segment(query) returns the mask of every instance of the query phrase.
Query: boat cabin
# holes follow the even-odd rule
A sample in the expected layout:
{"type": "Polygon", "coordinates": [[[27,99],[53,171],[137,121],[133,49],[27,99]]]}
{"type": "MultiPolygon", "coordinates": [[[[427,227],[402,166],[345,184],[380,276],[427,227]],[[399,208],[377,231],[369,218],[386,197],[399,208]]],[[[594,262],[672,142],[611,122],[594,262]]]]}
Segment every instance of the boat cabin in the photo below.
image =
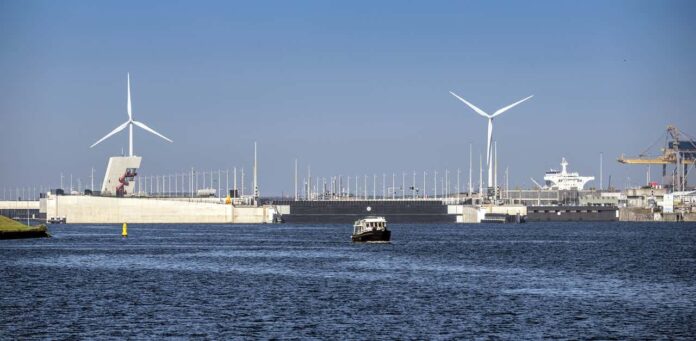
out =
{"type": "Polygon", "coordinates": [[[356,222],[354,226],[354,234],[359,234],[367,232],[376,231],[386,231],[386,220],[380,217],[378,218],[370,218],[362,219],[356,222]]]}

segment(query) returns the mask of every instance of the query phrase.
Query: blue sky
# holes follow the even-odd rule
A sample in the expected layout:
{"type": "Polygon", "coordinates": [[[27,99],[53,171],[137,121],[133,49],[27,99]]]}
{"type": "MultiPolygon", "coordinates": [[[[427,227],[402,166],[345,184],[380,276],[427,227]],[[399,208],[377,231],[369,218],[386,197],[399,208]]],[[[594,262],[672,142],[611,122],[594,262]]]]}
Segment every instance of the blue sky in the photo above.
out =
{"type": "Polygon", "coordinates": [[[298,158],[302,169],[311,163],[313,174],[328,176],[421,171],[468,169],[468,145],[484,153],[486,121],[447,93],[451,90],[489,112],[534,93],[535,97],[497,118],[494,134],[499,150],[499,169],[509,168],[511,186],[531,187],[530,176],[540,180],[547,168],[556,167],[564,155],[580,174],[599,176],[599,152],[604,152],[605,185],[611,173],[614,186],[645,181],[645,167],[620,165],[614,161],[621,153],[638,154],[654,142],[671,123],[696,136],[693,107],[696,90],[696,3],[692,1],[503,1],[195,2],[0,1],[0,154],[0,187],[56,186],[60,172],[86,181],[93,166],[101,179],[108,157],[127,149],[127,133],[122,133],[89,150],[91,144],[126,120],[126,72],[132,73],[133,116],[174,140],[172,145],[136,128],[135,153],[144,157],[141,174],[160,174],[189,169],[251,168],[253,141],[259,142],[261,194],[282,194],[292,190],[293,159],[298,158]]]}

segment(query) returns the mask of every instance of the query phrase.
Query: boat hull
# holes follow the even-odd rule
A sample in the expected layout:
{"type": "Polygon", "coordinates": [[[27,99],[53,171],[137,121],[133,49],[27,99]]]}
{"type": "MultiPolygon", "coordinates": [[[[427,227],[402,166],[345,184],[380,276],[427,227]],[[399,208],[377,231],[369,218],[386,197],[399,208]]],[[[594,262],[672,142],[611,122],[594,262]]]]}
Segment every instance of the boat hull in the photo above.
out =
{"type": "Polygon", "coordinates": [[[386,230],[386,231],[379,230],[377,231],[370,231],[355,235],[352,235],[352,242],[362,242],[385,241],[390,241],[391,231],[386,230]]]}

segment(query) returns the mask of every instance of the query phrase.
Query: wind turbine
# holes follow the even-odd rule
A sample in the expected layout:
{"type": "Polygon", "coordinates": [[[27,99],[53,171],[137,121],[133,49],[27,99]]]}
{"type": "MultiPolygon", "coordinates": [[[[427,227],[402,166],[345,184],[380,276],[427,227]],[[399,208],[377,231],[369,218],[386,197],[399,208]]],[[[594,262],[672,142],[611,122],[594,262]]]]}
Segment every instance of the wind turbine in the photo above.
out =
{"type": "Polygon", "coordinates": [[[108,134],[89,147],[91,148],[95,146],[113,135],[121,131],[127,127],[129,128],[129,156],[132,157],[133,155],[133,124],[172,143],[173,141],[157,132],[141,122],[133,120],[131,106],[130,78],[129,74],[128,72],[127,79],[127,112],[129,119],[124,123],[116,128],[108,134]]]}
{"type": "Polygon", "coordinates": [[[497,110],[491,116],[482,110],[459,96],[451,91],[450,92],[452,95],[464,103],[477,113],[482,116],[488,118],[487,150],[487,156],[488,178],[488,185],[489,187],[493,186],[493,175],[492,148],[493,119],[497,116],[512,108],[525,101],[533,97],[532,95],[507,106],[497,110]]]}

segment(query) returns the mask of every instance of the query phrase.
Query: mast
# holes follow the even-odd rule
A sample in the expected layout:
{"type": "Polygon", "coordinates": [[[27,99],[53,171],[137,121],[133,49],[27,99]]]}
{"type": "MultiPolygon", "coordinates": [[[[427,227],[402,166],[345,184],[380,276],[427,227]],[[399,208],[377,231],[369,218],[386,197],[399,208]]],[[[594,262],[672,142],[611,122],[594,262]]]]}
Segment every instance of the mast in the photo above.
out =
{"type": "Polygon", "coordinates": [[[258,166],[257,161],[257,144],[258,143],[254,142],[254,157],[253,182],[253,186],[254,194],[253,192],[254,199],[257,199],[259,195],[257,177],[257,170],[258,166]]]}
{"type": "Polygon", "coordinates": [[[307,167],[307,193],[307,199],[310,200],[311,198],[311,167],[309,164],[307,167]]]}
{"type": "Polygon", "coordinates": [[[507,204],[510,204],[509,199],[509,175],[508,170],[509,172],[509,167],[506,167],[505,172],[505,200],[508,201],[507,204]]]}
{"type": "Polygon", "coordinates": [[[603,190],[603,152],[600,152],[600,187],[599,185],[600,190],[603,190]]]}
{"type": "Polygon", "coordinates": [[[458,167],[457,172],[457,186],[456,195],[458,201],[460,197],[460,170],[458,167]]]}
{"type": "Polygon", "coordinates": [[[402,172],[402,199],[405,199],[405,172],[402,172]]]}
{"type": "Polygon", "coordinates": [[[472,145],[470,142],[470,149],[469,168],[469,173],[468,192],[469,198],[471,198],[472,194],[472,145]]]}
{"type": "Polygon", "coordinates": [[[497,156],[497,141],[495,141],[494,144],[494,180],[493,187],[494,199],[496,199],[497,201],[498,195],[497,176],[498,165],[497,156]]]}
{"type": "Polygon", "coordinates": [[[483,175],[482,160],[482,156],[480,152],[480,160],[479,183],[479,198],[482,198],[483,194],[483,175]]]}
{"type": "Polygon", "coordinates": [[[415,199],[416,199],[416,173],[414,169],[413,174],[413,178],[412,185],[413,183],[412,190],[412,198],[415,199]]]}

